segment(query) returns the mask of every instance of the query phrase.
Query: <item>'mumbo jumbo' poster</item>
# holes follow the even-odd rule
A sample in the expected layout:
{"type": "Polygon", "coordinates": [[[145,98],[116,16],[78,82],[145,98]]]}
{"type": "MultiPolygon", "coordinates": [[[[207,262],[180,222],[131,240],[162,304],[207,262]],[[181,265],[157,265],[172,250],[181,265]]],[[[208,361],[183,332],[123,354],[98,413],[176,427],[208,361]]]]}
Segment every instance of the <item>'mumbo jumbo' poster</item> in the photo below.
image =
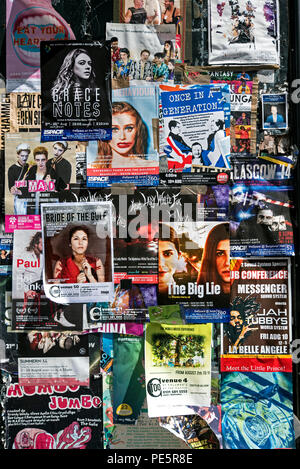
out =
{"type": "MultiPolygon", "coordinates": [[[[149,417],[156,417],[164,415],[165,406],[198,405],[209,406],[211,397],[211,340],[212,328],[211,324],[199,325],[164,325],[156,323],[146,325],[146,346],[145,351],[146,385],[149,417]]],[[[173,415],[177,415],[175,410],[173,415]]]]}
{"type": "Polygon", "coordinates": [[[112,229],[112,206],[110,202],[95,203],[91,202],[73,204],[69,203],[53,204],[42,204],[42,217],[44,252],[44,287],[46,296],[56,303],[86,303],[92,301],[109,302],[113,297],[113,258],[112,229]]]}
{"type": "Polygon", "coordinates": [[[62,43],[58,42],[44,42],[41,47],[41,88],[43,97],[42,110],[42,141],[51,141],[59,139],[66,140],[79,140],[106,139],[110,137],[111,120],[110,55],[110,46],[104,42],[97,41],[84,43],[72,41],[62,43]]]}
{"type": "Polygon", "coordinates": [[[209,64],[264,64],[279,65],[280,60],[279,53],[280,38],[279,31],[279,5],[278,0],[227,0],[220,2],[217,0],[210,0],[209,5],[209,64]]]}
{"type": "Polygon", "coordinates": [[[90,382],[90,387],[70,386],[21,386],[14,384],[8,387],[5,402],[5,414],[6,428],[5,437],[7,449],[102,449],[102,417],[101,413],[102,403],[102,379],[95,379],[90,382]]]}
{"type": "Polygon", "coordinates": [[[232,279],[230,321],[222,325],[221,360],[221,370],[225,372],[232,371],[264,371],[268,372],[291,371],[292,363],[290,344],[292,340],[291,331],[291,309],[290,260],[286,258],[276,258],[262,259],[232,259],[231,273],[232,279]]]}

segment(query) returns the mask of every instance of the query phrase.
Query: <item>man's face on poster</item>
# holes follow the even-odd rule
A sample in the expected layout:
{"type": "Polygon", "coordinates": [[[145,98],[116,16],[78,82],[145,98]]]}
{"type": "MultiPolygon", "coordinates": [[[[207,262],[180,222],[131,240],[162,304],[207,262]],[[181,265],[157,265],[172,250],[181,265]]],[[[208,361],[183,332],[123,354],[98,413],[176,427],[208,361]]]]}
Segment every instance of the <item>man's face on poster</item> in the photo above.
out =
{"type": "Polygon", "coordinates": [[[282,216],[279,216],[273,217],[272,226],[271,224],[272,231],[285,231],[286,229],[286,225],[284,216],[280,215],[282,216]]]}
{"type": "Polygon", "coordinates": [[[245,193],[241,187],[236,187],[238,188],[233,188],[231,192],[231,203],[234,204],[238,204],[243,203],[245,197],[245,193]]]}
{"type": "Polygon", "coordinates": [[[263,224],[261,225],[271,226],[273,221],[273,214],[272,210],[268,209],[263,209],[265,210],[260,210],[257,216],[257,224],[263,224]]]}
{"type": "Polygon", "coordinates": [[[230,311],[230,319],[229,324],[234,328],[235,332],[239,334],[242,330],[243,324],[243,320],[241,315],[239,311],[233,310],[234,311],[230,311]]]}
{"type": "Polygon", "coordinates": [[[149,53],[145,51],[143,51],[141,55],[141,59],[144,63],[145,62],[149,60],[149,53]]]}
{"type": "Polygon", "coordinates": [[[174,133],[176,135],[180,134],[181,130],[181,126],[178,122],[171,130],[173,134],[174,133]]]}
{"type": "Polygon", "coordinates": [[[115,41],[111,42],[111,49],[114,51],[118,49],[118,41],[115,41]]]}
{"type": "Polygon", "coordinates": [[[200,144],[196,144],[192,146],[192,156],[196,158],[198,158],[201,156],[202,150],[202,146],[200,144]]]}
{"type": "Polygon", "coordinates": [[[40,236],[38,243],[35,244],[35,247],[36,251],[40,253],[41,254],[43,250],[42,236],[41,238],[40,236]]]}
{"type": "Polygon", "coordinates": [[[30,153],[26,150],[21,150],[17,155],[17,163],[18,161],[19,165],[24,166],[26,164],[29,154],[30,153]]]}

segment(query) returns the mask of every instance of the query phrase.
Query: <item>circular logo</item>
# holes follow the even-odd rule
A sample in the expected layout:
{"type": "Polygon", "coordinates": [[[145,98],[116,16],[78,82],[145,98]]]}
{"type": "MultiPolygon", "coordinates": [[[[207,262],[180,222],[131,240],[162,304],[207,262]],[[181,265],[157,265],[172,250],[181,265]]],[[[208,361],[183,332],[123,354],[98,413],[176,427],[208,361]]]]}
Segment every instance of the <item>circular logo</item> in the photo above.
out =
{"type": "Polygon", "coordinates": [[[60,290],[59,286],[55,285],[50,288],[49,292],[54,298],[58,298],[60,295],[60,290]]]}
{"type": "Polygon", "coordinates": [[[149,380],[147,386],[147,390],[150,396],[154,397],[158,397],[161,396],[161,380],[157,378],[152,378],[154,379],[149,380]]]}
{"type": "Polygon", "coordinates": [[[226,184],[227,183],[229,179],[229,175],[226,173],[219,173],[217,176],[217,182],[222,184],[226,184]]]}
{"type": "Polygon", "coordinates": [[[117,415],[123,416],[127,416],[132,415],[133,411],[130,405],[126,404],[127,403],[122,403],[122,404],[118,406],[116,411],[117,415]]]}

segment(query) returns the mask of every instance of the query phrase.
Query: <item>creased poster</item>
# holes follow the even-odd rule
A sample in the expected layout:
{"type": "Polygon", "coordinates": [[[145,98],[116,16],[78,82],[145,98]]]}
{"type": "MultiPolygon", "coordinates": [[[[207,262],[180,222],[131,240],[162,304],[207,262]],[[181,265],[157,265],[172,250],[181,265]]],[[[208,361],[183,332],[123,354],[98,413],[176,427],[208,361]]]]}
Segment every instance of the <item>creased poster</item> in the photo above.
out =
{"type": "Polygon", "coordinates": [[[41,130],[41,93],[7,93],[3,90],[0,100],[0,136],[1,140],[0,147],[4,149],[4,145],[5,133],[7,132],[11,133],[39,131],[41,130]]]}
{"type": "Polygon", "coordinates": [[[102,402],[102,379],[92,379],[89,387],[51,385],[53,386],[20,386],[14,383],[7,388],[5,407],[5,418],[6,426],[5,437],[7,449],[102,449],[102,418],[101,414],[102,402]]]}
{"type": "Polygon", "coordinates": [[[263,131],[259,136],[258,151],[258,157],[259,159],[267,161],[284,166],[290,170],[296,165],[297,161],[297,154],[294,153],[291,147],[291,143],[289,135],[282,135],[274,134],[274,131],[272,129],[263,131]]]}
{"type": "Polygon", "coordinates": [[[113,90],[112,95],[113,99],[112,108],[112,139],[108,142],[99,140],[89,142],[86,152],[87,164],[87,187],[102,187],[109,186],[114,183],[125,183],[145,186],[158,185],[159,181],[159,162],[156,137],[158,113],[157,98],[157,91],[155,86],[140,85],[113,90]]]}
{"type": "Polygon", "coordinates": [[[60,14],[55,9],[52,4],[51,0],[6,0],[6,56],[7,78],[7,91],[40,91],[40,49],[41,41],[54,40],[58,41],[72,39],[76,39],[70,26],[60,14]]]}
{"type": "Polygon", "coordinates": [[[42,204],[42,223],[44,254],[44,263],[43,278],[45,295],[54,302],[65,304],[74,303],[85,303],[93,301],[106,302],[113,298],[113,241],[112,218],[112,204],[108,202],[97,203],[88,202],[74,204],[70,203],[52,204],[42,204]]]}
{"type": "Polygon", "coordinates": [[[223,84],[212,85],[160,85],[160,172],[179,172],[186,176],[186,182],[183,177],[182,182],[190,183],[193,179],[192,167],[205,166],[230,169],[230,91],[228,86],[223,84]]]}
{"type": "Polygon", "coordinates": [[[78,331],[82,330],[83,316],[83,304],[63,305],[54,303],[45,296],[42,279],[43,255],[42,232],[31,230],[14,230],[14,243],[12,293],[12,330],[22,331],[23,330],[73,330],[78,331]]]}
{"type": "Polygon", "coordinates": [[[209,406],[211,397],[211,348],[212,328],[211,324],[199,325],[181,325],[175,326],[152,323],[146,325],[145,350],[146,386],[149,417],[156,417],[165,415],[164,411],[167,405],[170,413],[167,415],[172,415],[172,407],[183,405],[198,405],[209,406]]]}
{"type": "MultiPolygon", "coordinates": [[[[139,24],[153,25],[166,24],[176,25],[176,38],[175,57],[179,60],[183,60],[188,47],[188,43],[186,39],[187,35],[187,0],[117,0],[114,3],[114,20],[116,23],[139,24]]],[[[170,53],[169,48],[165,52],[170,53]]]]}
{"type": "Polygon", "coordinates": [[[204,419],[197,414],[196,415],[184,416],[178,416],[176,417],[172,416],[159,419],[161,426],[168,429],[172,433],[186,442],[189,448],[194,449],[219,449],[220,445],[217,437],[204,419]]]}
{"type": "Polygon", "coordinates": [[[209,0],[209,65],[232,63],[230,64],[248,64],[279,65],[280,61],[279,49],[280,45],[279,20],[279,5],[278,0],[226,0],[221,3],[217,0],[209,0]]]}
{"type": "Polygon", "coordinates": [[[113,349],[114,347],[113,355],[114,359],[113,366],[113,420],[115,424],[119,423],[124,424],[135,424],[136,421],[141,411],[142,406],[146,397],[145,383],[144,356],[144,337],[118,335],[114,337],[113,349]]]}
{"type": "Polygon", "coordinates": [[[77,140],[81,141],[101,139],[109,139],[111,135],[111,93],[110,64],[110,47],[107,43],[98,41],[88,42],[66,41],[62,42],[43,42],[41,49],[41,89],[43,98],[42,107],[42,132],[41,141],[70,140],[77,140]]]}
{"type": "Polygon", "coordinates": [[[224,449],[252,449],[256,450],[281,449],[293,449],[295,445],[295,439],[293,421],[293,382],[291,373],[239,373],[222,373],[222,388],[221,392],[222,406],[222,429],[224,449]]]}
{"type": "Polygon", "coordinates": [[[235,163],[233,174],[233,184],[231,189],[230,212],[231,257],[284,256],[294,256],[294,238],[292,222],[294,205],[293,200],[293,181],[290,177],[290,168],[270,163],[245,161],[244,163],[235,163]]]}
{"type": "Polygon", "coordinates": [[[5,138],[5,227],[6,231],[11,232],[15,229],[40,229],[40,203],[59,202],[58,193],[68,188],[70,183],[76,183],[76,162],[77,146],[76,142],[59,141],[40,143],[41,134],[37,132],[21,132],[17,133],[6,133],[5,138]]]}
{"type": "Polygon", "coordinates": [[[291,273],[290,258],[258,259],[236,259],[232,260],[231,274],[233,281],[231,288],[231,307],[229,323],[222,324],[221,347],[221,371],[226,372],[234,371],[253,372],[292,372],[292,359],[290,345],[292,341],[291,322],[291,273]]]}
{"type": "Polygon", "coordinates": [[[19,334],[18,353],[18,383],[22,386],[50,385],[89,386],[90,373],[89,362],[89,335],[81,335],[75,332],[64,332],[36,331],[32,330],[26,334],[19,334]]]}
{"type": "Polygon", "coordinates": [[[231,144],[231,153],[243,156],[242,157],[256,153],[257,108],[258,92],[258,80],[254,72],[242,70],[238,71],[220,70],[210,72],[212,83],[227,83],[230,88],[231,118],[230,134],[231,144]]]}
{"type": "Polygon", "coordinates": [[[11,303],[12,305],[11,296],[11,274],[4,277],[0,277],[0,305],[2,313],[0,317],[0,369],[8,372],[13,379],[17,376],[18,366],[17,362],[18,358],[18,334],[11,332],[11,303]]]}
{"type": "Polygon", "coordinates": [[[175,49],[176,44],[175,35],[175,25],[171,24],[157,25],[122,24],[114,23],[106,23],[106,39],[111,43],[111,53],[112,61],[111,65],[113,78],[134,80],[136,84],[141,80],[149,82],[174,82],[175,56],[176,56],[175,49]]]}

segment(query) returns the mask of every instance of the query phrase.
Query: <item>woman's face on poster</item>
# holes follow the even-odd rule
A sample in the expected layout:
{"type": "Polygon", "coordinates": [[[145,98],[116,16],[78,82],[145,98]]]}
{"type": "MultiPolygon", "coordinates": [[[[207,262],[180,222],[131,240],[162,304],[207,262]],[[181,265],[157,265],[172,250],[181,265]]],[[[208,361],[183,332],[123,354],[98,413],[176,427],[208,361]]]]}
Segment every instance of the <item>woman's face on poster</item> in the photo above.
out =
{"type": "Polygon", "coordinates": [[[111,149],[123,156],[127,156],[131,151],[135,145],[137,129],[136,121],[136,117],[130,113],[126,112],[121,114],[114,114],[112,117],[112,139],[110,142],[111,149]]]}
{"type": "Polygon", "coordinates": [[[159,282],[160,286],[163,285],[167,287],[168,283],[173,283],[174,279],[173,280],[173,275],[179,267],[179,254],[173,242],[166,240],[167,241],[159,240],[159,282]]]}
{"type": "Polygon", "coordinates": [[[54,144],[53,147],[53,151],[54,157],[58,157],[62,155],[64,152],[65,151],[63,147],[57,144],[54,144]]]}
{"type": "Polygon", "coordinates": [[[230,282],[230,243],[229,239],[224,239],[219,242],[217,246],[216,253],[216,267],[218,274],[223,282],[226,283],[230,282]]]}
{"type": "Polygon", "coordinates": [[[45,170],[46,168],[47,158],[45,154],[37,154],[35,157],[35,161],[37,166],[39,170],[45,170]]]}
{"type": "Polygon", "coordinates": [[[72,250],[74,254],[82,255],[86,252],[88,245],[88,236],[85,232],[81,230],[76,230],[73,234],[71,238],[70,245],[72,250]]]}
{"type": "Polygon", "coordinates": [[[79,79],[83,79],[85,80],[89,79],[92,71],[92,63],[91,59],[88,55],[84,53],[80,53],[76,58],[74,62],[73,72],[79,79]]]}

